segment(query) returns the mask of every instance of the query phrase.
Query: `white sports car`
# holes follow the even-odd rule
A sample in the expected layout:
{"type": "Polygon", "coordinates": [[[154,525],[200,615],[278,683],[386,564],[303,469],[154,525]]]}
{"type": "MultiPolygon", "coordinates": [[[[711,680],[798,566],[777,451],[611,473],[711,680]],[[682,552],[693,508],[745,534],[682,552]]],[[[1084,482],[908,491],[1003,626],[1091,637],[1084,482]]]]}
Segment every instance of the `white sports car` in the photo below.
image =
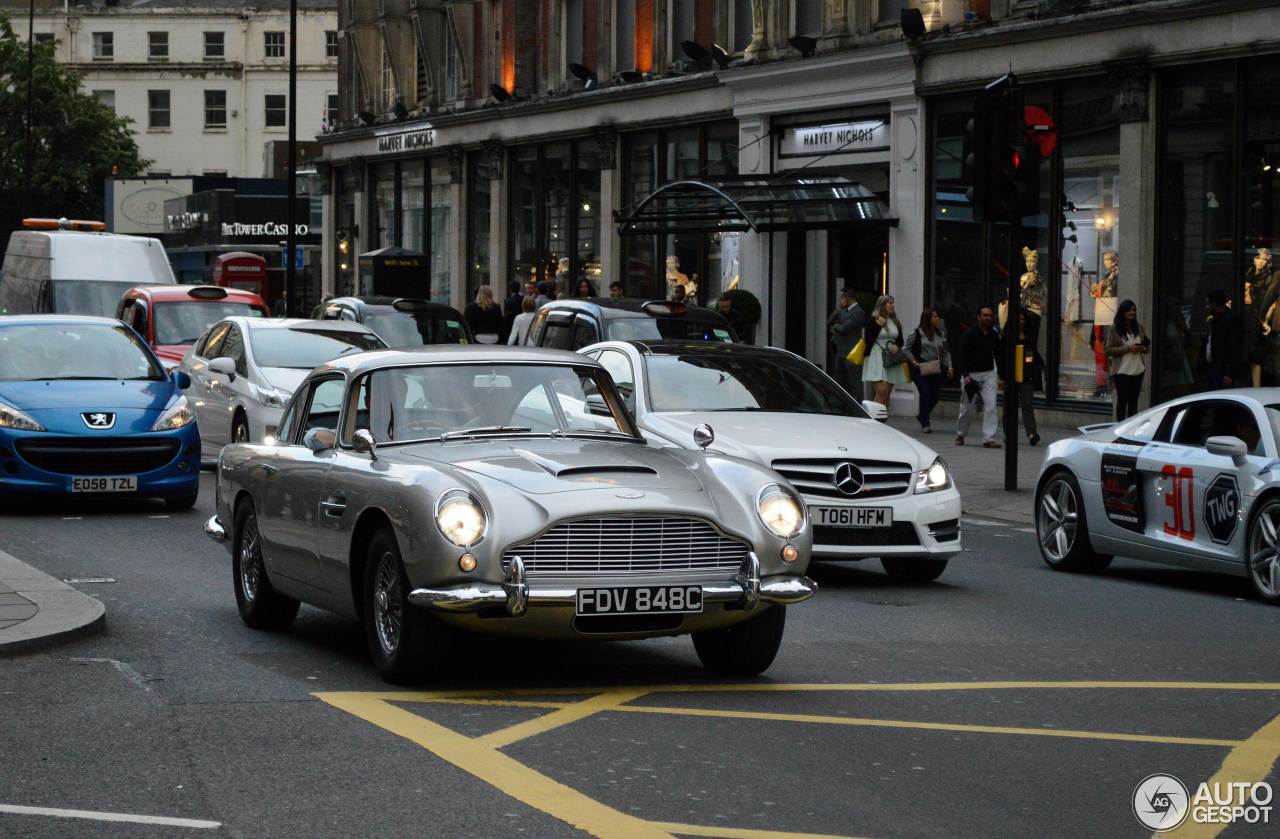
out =
{"type": "Polygon", "coordinates": [[[890,576],[914,582],[934,581],[944,570],[950,557],[960,552],[961,498],[943,461],[929,448],[871,417],[885,415],[879,403],[859,403],[814,364],[786,350],[740,344],[637,340],[598,343],[580,350],[608,369],[643,435],[653,443],[687,449],[706,448],[770,466],[789,480],[807,502],[813,525],[813,558],[854,561],[877,556],[890,576]]]}
{"type": "Polygon", "coordinates": [[[1168,565],[1215,570],[1249,578],[1261,599],[1280,602],[1280,389],[1239,389],[1205,393],[1165,403],[1118,424],[1081,428],[1082,436],[1050,445],[1035,494],[1035,516],[1042,557],[1052,568],[1067,571],[1102,571],[1116,554],[1168,565]]]}

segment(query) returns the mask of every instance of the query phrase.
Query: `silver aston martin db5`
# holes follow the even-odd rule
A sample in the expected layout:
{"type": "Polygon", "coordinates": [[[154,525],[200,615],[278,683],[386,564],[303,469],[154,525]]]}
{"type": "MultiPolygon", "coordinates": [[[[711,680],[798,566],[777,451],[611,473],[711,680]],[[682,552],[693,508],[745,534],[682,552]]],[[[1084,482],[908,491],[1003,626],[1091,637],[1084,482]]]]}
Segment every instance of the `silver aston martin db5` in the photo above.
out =
{"type": "Polygon", "coordinates": [[[817,586],[805,576],[812,541],[806,507],[784,478],[764,466],[717,453],[652,447],[641,437],[606,371],[596,361],[568,352],[475,345],[361,353],[318,367],[298,388],[273,442],[226,446],[218,462],[216,512],[204,529],[232,551],[235,593],[241,617],[251,628],[280,629],[290,625],[303,601],[362,621],[374,662],[388,681],[415,681],[447,666],[451,632],[461,629],[544,638],[626,639],[690,633],[703,665],[720,674],[755,675],[772,664],[784,632],[786,605],[811,597],[817,586]]]}

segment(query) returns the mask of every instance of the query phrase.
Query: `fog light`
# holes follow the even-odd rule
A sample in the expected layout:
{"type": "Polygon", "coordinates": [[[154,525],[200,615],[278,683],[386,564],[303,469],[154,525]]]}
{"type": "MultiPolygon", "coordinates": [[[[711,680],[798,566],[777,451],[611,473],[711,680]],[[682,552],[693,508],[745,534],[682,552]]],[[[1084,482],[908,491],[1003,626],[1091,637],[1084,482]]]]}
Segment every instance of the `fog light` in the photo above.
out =
{"type": "Polygon", "coordinates": [[[800,555],[798,548],[793,545],[787,544],[782,550],[781,554],[784,561],[789,563],[797,560],[800,555]]]}
{"type": "Polygon", "coordinates": [[[469,553],[465,553],[460,558],[458,563],[460,569],[464,572],[469,572],[474,571],[477,566],[477,561],[475,556],[469,553]]]}

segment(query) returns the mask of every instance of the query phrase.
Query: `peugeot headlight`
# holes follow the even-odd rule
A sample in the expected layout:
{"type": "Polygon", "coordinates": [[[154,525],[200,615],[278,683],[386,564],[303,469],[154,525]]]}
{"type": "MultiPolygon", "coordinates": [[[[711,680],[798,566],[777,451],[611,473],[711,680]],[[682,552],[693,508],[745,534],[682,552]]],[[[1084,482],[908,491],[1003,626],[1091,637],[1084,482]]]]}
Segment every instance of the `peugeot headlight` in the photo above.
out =
{"type": "Polygon", "coordinates": [[[175,430],[186,426],[195,421],[194,411],[185,395],[180,397],[174,404],[164,411],[153,426],[151,431],[164,431],[175,430]]]}
{"type": "Polygon", "coordinates": [[[265,407],[278,408],[284,408],[289,396],[284,392],[272,386],[255,385],[260,403],[265,407]]]}
{"type": "Polygon", "coordinates": [[[0,402],[0,428],[25,431],[33,431],[42,432],[47,430],[28,415],[16,408],[0,402]]]}
{"type": "Polygon", "coordinates": [[[952,484],[949,472],[942,458],[937,458],[929,467],[917,473],[917,479],[914,493],[919,494],[942,490],[950,488],[952,484]]]}
{"type": "Polygon", "coordinates": [[[487,517],[484,509],[475,497],[463,490],[453,490],[443,495],[437,505],[436,518],[437,527],[448,540],[459,547],[470,547],[483,539],[487,529],[487,517]]]}
{"type": "Polygon", "coordinates": [[[772,484],[764,487],[759,494],[757,504],[757,512],[763,524],[778,537],[789,539],[799,535],[804,529],[806,521],[806,514],[802,503],[790,492],[779,484],[772,484]]]}

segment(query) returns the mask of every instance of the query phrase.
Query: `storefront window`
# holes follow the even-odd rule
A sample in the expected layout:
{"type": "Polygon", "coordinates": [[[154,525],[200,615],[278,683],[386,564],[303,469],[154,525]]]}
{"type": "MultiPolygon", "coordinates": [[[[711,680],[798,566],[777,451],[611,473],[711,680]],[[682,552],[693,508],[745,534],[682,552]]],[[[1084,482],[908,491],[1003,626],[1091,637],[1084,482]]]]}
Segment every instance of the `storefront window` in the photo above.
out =
{"type": "Polygon", "coordinates": [[[1272,255],[1280,230],[1280,190],[1277,183],[1277,169],[1280,165],[1280,105],[1276,104],[1275,91],[1280,83],[1280,60],[1273,57],[1246,63],[1245,145],[1241,164],[1245,199],[1243,276],[1246,290],[1241,292],[1247,339],[1246,355],[1249,365],[1249,384],[1256,386],[1280,386],[1280,259],[1272,255]]]}
{"type": "Polygon", "coordinates": [[[434,158],[430,161],[431,183],[430,211],[431,215],[430,231],[431,241],[430,253],[431,295],[433,300],[449,303],[451,299],[452,284],[455,274],[453,241],[455,216],[453,210],[452,182],[449,160],[443,156],[434,158]]]}
{"type": "Polygon", "coordinates": [[[424,214],[425,210],[424,165],[423,161],[406,161],[401,164],[401,245],[405,249],[420,253],[424,253],[424,214]]]}
{"type": "MultiPolygon", "coordinates": [[[[624,206],[631,207],[657,189],[659,166],[658,154],[660,146],[658,136],[654,131],[627,135],[624,139],[624,206]]],[[[624,293],[629,296],[650,297],[660,294],[656,280],[657,263],[655,236],[622,237],[624,293]]]]}
{"type": "Polygon", "coordinates": [[[395,185],[396,163],[383,163],[374,167],[373,214],[377,227],[373,240],[376,248],[388,247],[395,244],[396,232],[395,203],[395,185]]]}
{"type": "Polygon", "coordinates": [[[599,254],[601,236],[600,201],[600,188],[601,180],[600,159],[594,143],[582,142],[577,147],[575,176],[576,180],[576,260],[578,276],[587,278],[592,284],[594,293],[607,295],[607,288],[602,288],[602,270],[599,254]]]}
{"type": "Polygon", "coordinates": [[[554,279],[556,293],[561,296],[573,294],[573,286],[569,248],[570,231],[569,226],[571,172],[570,148],[568,143],[556,143],[544,147],[541,173],[546,230],[544,275],[554,279]]]}
{"type": "MultiPolygon", "coordinates": [[[[484,153],[473,153],[468,156],[468,224],[467,243],[468,279],[465,300],[473,300],[479,285],[491,284],[489,252],[491,219],[491,189],[490,170],[484,153]]],[[[494,289],[497,293],[503,289],[494,289]]]]}
{"type": "Polygon", "coordinates": [[[542,276],[538,272],[538,228],[537,171],[538,151],[536,147],[527,146],[515,149],[511,155],[510,178],[510,211],[509,242],[511,257],[511,265],[516,277],[541,280],[542,276]]]}

